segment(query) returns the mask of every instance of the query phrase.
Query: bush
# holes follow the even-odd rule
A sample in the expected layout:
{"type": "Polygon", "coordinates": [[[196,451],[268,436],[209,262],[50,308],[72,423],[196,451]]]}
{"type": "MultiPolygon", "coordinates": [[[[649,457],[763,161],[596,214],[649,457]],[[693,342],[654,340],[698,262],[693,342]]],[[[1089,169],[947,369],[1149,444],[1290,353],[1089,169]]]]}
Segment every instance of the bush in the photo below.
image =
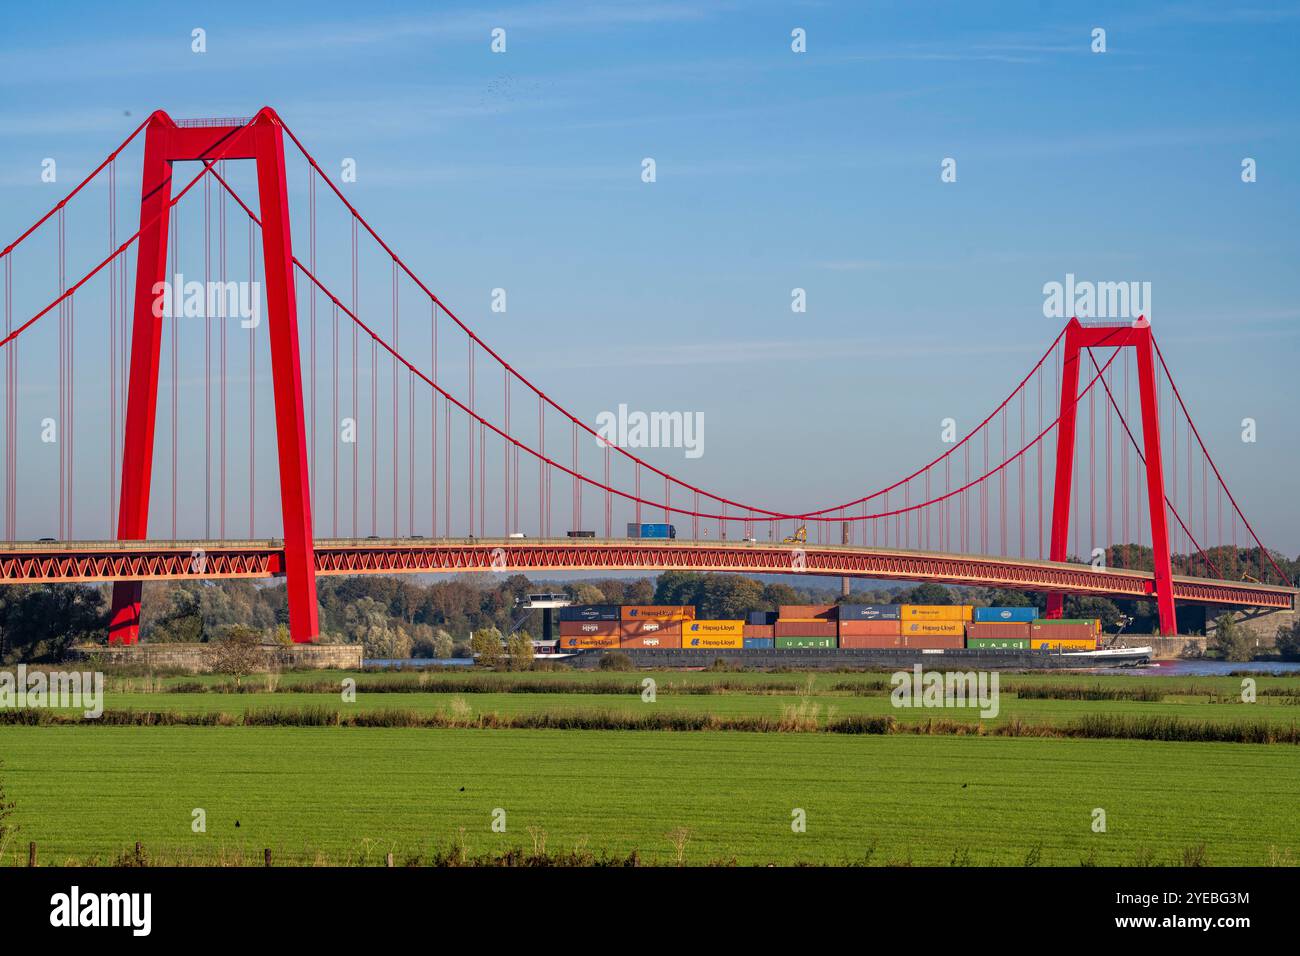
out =
{"type": "Polygon", "coordinates": [[[631,671],[635,669],[631,659],[627,654],[620,652],[609,652],[602,655],[598,665],[600,670],[611,671],[631,671]]]}
{"type": "Polygon", "coordinates": [[[1250,661],[1253,657],[1253,644],[1249,632],[1235,622],[1230,614],[1223,614],[1216,621],[1215,635],[1208,641],[1208,649],[1216,656],[1225,661],[1250,661]]]}

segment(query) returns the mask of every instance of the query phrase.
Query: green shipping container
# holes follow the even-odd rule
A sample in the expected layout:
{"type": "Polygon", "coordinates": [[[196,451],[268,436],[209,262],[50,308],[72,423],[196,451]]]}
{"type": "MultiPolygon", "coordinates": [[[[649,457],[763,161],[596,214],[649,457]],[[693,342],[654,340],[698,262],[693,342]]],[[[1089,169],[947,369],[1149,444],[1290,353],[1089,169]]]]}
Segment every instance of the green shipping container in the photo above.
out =
{"type": "Polygon", "coordinates": [[[779,649],[837,649],[837,639],[832,636],[787,636],[775,638],[775,647],[779,649]]]}
{"type": "Polygon", "coordinates": [[[1028,638],[1021,639],[1003,638],[967,638],[966,647],[970,649],[1030,649],[1030,642],[1028,638]]]}

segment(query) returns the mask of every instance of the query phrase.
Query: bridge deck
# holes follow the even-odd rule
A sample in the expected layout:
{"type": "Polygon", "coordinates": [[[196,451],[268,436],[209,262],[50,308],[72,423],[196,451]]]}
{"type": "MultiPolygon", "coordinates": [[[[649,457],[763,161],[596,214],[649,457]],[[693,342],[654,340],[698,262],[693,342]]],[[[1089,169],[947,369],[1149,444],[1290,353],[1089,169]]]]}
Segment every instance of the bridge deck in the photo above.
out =
{"type": "MultiPolygon", "coordinates": [[[[316,540],[315,559],[318,574],[684,570],[750,573],[788,573],[944,583],[1129,598],[1151,597],[1154,588],[1153,573],[1038,560],[836,545],[792,545],[763,542],[612,539],[546,539],[399,538],[316,540]]],[[[0,542],[0,584],[61,583],[270,577],[284,574],[283,544],[280,540],[194,541],[0,542]]],[[[1294,610],[1297,589],[1259,583],[1175,576],[1174,597],[1177,601],[1294,610]]]]}

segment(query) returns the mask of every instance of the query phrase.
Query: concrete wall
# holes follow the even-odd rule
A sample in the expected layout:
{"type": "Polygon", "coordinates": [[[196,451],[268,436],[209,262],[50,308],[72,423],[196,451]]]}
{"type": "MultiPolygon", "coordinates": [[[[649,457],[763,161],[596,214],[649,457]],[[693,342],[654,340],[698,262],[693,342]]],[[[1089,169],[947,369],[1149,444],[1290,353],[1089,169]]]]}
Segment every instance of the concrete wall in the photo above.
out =
{"type": "MultiPolygon", "coordinates": [[[[1260,648],[1270,648],[1276,645],[1276,632],[1280,626],[1290,626],[1296,621],[1296,611],[1252,609],[1234,612],[1232,616],[1235,622],[1257,638],[1256,646],[1260,648]]],[[[1216,629],[1217,614],[1210,613],[1206,629],[1208,635],[1212,635],[1216,629]]]]}
{"type": "MultiPolygon", "coordinates": [[[[83,658],[93,656],[109,667],[117,666],[200,673],[209,671],[209,644],[141,644],[126,647],[86,646],[75,648],[72,655],[83,658]]],[[[299,644],[295,645],[264,645],[263,649],[271,666],[287,669],[359,669],[362,665],[363,647],[358,644],[299,644]]]]}

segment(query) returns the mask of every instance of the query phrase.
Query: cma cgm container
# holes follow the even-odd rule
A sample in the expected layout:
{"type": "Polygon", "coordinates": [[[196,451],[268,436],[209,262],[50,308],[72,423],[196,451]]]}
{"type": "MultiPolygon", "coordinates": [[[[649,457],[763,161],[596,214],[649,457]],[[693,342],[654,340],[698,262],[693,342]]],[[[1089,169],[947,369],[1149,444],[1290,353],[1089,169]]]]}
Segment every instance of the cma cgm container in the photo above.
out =
{"type": "Polygon", "coordinates": [[[901,605],[895,604],[840,604],[838,612],[840,623],[851,621],[898,621],[901,617],[901,605]]]}
{"type": "Polygon", "coordinates": [[[972,614],[972,607],[968,605],[900,605],[900,612],[901,618],[904,622],[919,621],[934,621],[963,622],[971,620],[972,614]]]}
{"type": "Polygon", "coordinates": [[[681,632],[679,627],[669,630],[647,633],[636,636],[621,636],[619,646],[625,648],[639,648],[648,649],[661,648],[676,649],[682,646],[681,632]]]}
{"type": "MultiPolygon", "coordinates": [[[[839,625],[839,635],[842,639],[849,636],[855,637],[862,636],[898,636],[901,632],[901,621],[896,620],[840,620],[839,625]]],[[[861,645],[865,646],[878,646],[876,645],[861,645]]]]}
{"type": "Polygon", "coordinates": [[[972,620],[976,622],[1030,622],[1037,619],[1039,613],[1037,607],[975,607],[973,611],[972,620]]]}
{"type": "Polygon", "coordinates": [[[971,622],[966,625],[966,635],[968,639],[997,639],[1002,640],[1011,639],[1028,641],[1030,637],[1030,624],[1026,622],[971,622]]]}
{"type": "Polygon", "coordinates": [[[804,636],[815,637],[829,637],[834,638],[837,634],[837,624],[832,621],[791,621],[779,619],[775,626],[775,638],[804,636]]]}
{"type": "Polygon", "coordinates": [[[743,635],[747,640],[748,638],[772,640],[775,636],[775,625],[769,624],[745,624],[743,631],[743,635]]]}
{"type": "Polygon", "coordinates": [[[620,634],[624,639],[656,634],[671,634],[680,638],[683,624],[679,621],[639,619],[637,620],[625,620],[620,623],[620,634]]]}
{"type": "Polygon", "coordinates": [[[803,636],[785,636],[775,638],[775,648],[780,649],[834,649],[837,645],[836,638],[832,636],[818,636],[807,635],[803,636]]]}
{"type": "Polygon", "coordinates": [[[627,537],[631,538],[652,539],[667,539],[676,537],[675,527],[671,524],[655,523],[627,523],[627,537]]]}
{"type": "Polygon", "coordinates": [[[620,621],[620,607],[616,605],[576,605],[559,608],[559,618],[560,622],[571,621],[620,621]]]}
{"type": "Polygon", "coordinates": [[[695,606],[623,605],[621,609],[621,618],[625,621],[640,619],[650,619],[668,621],[681,621],[694,619],[696,615],[695,606]]]}
{"type": "Polygon", "coordinates": [[[837,620],[837,605],[779,605],[779,620],[837,620]]]}
{"type": "Polygon", "coordinates": [[[904,636],[935,636],[950,637],[957,636],[965,639],[965,625],[959,621],[910,621],[904,620],[902,624],[901,631],[904,636]]]}
{"type": "Polygon", "coordinates": [[[743,648],[748,649],[772,649],[774,646],[774,639],[770,637],[765,638],[759,637],[751,637],[747,636],[743,638],[743,648]]]}

